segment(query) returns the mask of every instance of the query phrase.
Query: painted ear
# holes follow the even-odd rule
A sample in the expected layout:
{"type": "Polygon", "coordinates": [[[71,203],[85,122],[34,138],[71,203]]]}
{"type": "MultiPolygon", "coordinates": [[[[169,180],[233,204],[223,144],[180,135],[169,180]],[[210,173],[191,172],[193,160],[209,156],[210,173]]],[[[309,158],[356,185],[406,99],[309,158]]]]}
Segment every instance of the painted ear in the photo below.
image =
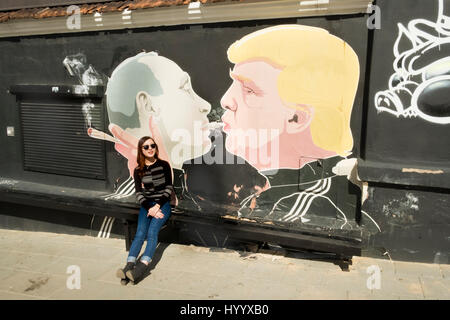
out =
{"type": "Polygon", "coordinates": [[[157,115],[158,113],[158,108],[154,104],[152,100],[152,98],[147,92],[143,91],[139,91],[136,96],[136,103],[138,110],[139,114],[148,113],[146,114],[157,115]]]}
{"type": "Polygon", "coordinates": [[[286,132],[290,134],[295,134],[303,131],[309,127],[312,121],[314,113],[314,109],[309,106],[301,106],[301,109],[293,110],[287,114],[286,125],[286,132]]]}

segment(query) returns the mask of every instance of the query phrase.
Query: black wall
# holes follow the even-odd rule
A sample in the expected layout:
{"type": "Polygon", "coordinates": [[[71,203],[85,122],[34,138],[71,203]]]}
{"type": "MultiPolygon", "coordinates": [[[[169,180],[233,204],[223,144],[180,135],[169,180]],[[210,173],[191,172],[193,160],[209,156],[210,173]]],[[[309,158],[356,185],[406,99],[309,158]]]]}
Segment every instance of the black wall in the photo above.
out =
{"type": "MultiPolygon", "coordinates": [[[[408,166],[421,166],[449,167],[450,150],[448,142],[450,135],[449,125],[431,123],[418,117],[406,118],[402,117],[398,118],[386,112],[377,113],[374,103],[375,93],[388,89],[389,77],[394,73],[393,67],[394,59],[393,47],[398,35],[399,30],[397,24],[401,23],[406,27],[410,21],[416,19],[425,19],[435,22],[438,14],[438,0],[405,0],[387,1],[377,1],[381,9],[381,30],[374,30],[374,45],[373,45],[370,83],[367,125],[364,133],[366,141],[364,156],[367,160],[371,160],[379,162],[404,164],[408,166]]],[[[432,53],[436,60],[446,56],[445,47],[432,53]]],[[[407,42],[401,48],[409,48],[407,42]]],[[[450,1],[445,1],[448,7],[450,7],[450,1]]]]}
{"type": "MultiPolygon", "coordinates": [[[[390,114],[376,111],[373,98],[377,92],[387,89],[394,59],[393,46],[398,35],[398,23],[406,24],[413,19],[421,18],[437,21],[438,0],[383,0],[377,2],[381,9],[381,30],[369,31],[366,26],[367,16],[323,17],[299,19],[289,19],[168,27],[61,35],[0,39],[0,121],[2,125],[0,163],[0,177],[99,191],[112,191],[117,178],[125,179],[128,173],[126,162],[113,148],[111,144],[106,144],[107,180],[101,181],[23,171],[22,162],[19,112],[15,97],[6,91],[13,84],[78,84],[77,80],[68,75],[62,64],[63,59],[70,54],[84,53],[88,63],[104,75],[109,76],[116,66],[126,58],[135,55],[141,51],[156,51],[161,55],[169,58],[190,74],[194,90],[212,105],[210,120],[219,119],[222,113],[219,101],[231,82],[228,75],[231,64],[227,61],[226,52],[229,45],[245,35],[268,26],[295,23],[320,27],[341,38],[350,44],[359,56],[361,70],[360,83],[354,106],[351,123],[354,140],[354,152],[360,158],[358,172],[361,179],[369,183],[368,193],[362,209],[376,221],[382,231],[373,233],[369,244],[374,248],[379,248],[381,253],[388,252],[393,259],[448,263],[450,219],[450,150],[448,142],[450,135],[450,125],[430,123],[420,118],[398,118],[390,114]],[[16,126],[16,137],[6,137],[5,126],[16,126]]],[[[362,214],[362,224],[369,219],[362,214]]],[[[450,1],[443,1],[450,7],[450,1]]]]}
{"type": "Polygon", "coordinates": [[[2,73],[0,80],[0,114],[3,128],[13,125],[16,129],[16,137],[8,137],[4,134],[0,135],[0,143],[4,151],[0,154],[0,177],[47,183],[62,186],[112,191],[115,180],[120,176],[126,177],[126,162],[113,148],[111,143],[106,144],[106,161],[108,178],[105,182],[90,180],[86,186],[86,179],[43,174],[32,172],[24,172],[22,168],[22,159],[19,112],[15,96],[7,92],[11,85],[18,84],[70,85],[79,84],[76,78],[69,76],[62,63],[66,56],[81,53],[86,55],[88,64],[92,65],[100,73],[110,76],[115,67],[126,58],[133,56],[142,51],[154,51],[174,61],[191,76],[193,87],[197,94],[212,104],[212,110],[208,117],[212,120],[218,120],[223,112],[220,106],[220,99],[230,85],[229,70],[232,64],[227,61],[226,50],[235,41],[245,35],[268,26],[282,24],[302,24],[320,27],[341,38],[351,45],[360,58],[361,72],[360,84],[354,106],[351,124],[356,148],[359,144],[367,38],[367,30],[364,16],[352,16],[348,17],[291,19],[250,22],[212,24],[200,26],[185,26],[85,33],[65,35],[41,36],[0,39],[0,66],[2,73]]]}
{"type": "MultiPolygon", "coordinates": [[[[364,112],[360,164],[358,170],[361,179],[369,182],[368,198],[365,202],[362,209],[370,213],[380,226],[381,232],[372,238],[372,245],[390,253],[392,258],[419,261],[448,263],[450,248],[449,232],[450,228],[450,148],[448,142],[450,138],[450,124],[433,123],[420,117],[397,117],[389,113],[377,111],[374,99],[377,92],[388,89],[389,79],[394,72],[393,65],[395,59],[393,48],[399,34],[398,22],[407,28],[410,21],[417,19],[425,19],[436,23],[438,16],[438,0],[398,0],[394,1],[382,0],[376,2],[381,10],[381,29],[370,32],[371,45],[370,76],[366,84],[368,89],[367,102],[364,112]]],[[[443,45],[437,50],[431,50],[419,57],[425,58],[427,64],[450,55],[447,46],[443,45]]],[[[430,96],[441,99],[443,109],[450,107],[450,88],[446,87],[443,92],[435,92],[430,96]]],[[[400,50],[412,49],[411,43],[404,38],[400,44],[400,50]]],[[[450,1],[444,0],[444,4],[447,15],[450,8],[450,1]]],[[[436,30],[421,26],[431,34],[437,35],[436,30]]],[[[446,29],[450,28],[447,22],[446,29]]],[[[408,102],[406,98],[405,108],[408,102]]]]}

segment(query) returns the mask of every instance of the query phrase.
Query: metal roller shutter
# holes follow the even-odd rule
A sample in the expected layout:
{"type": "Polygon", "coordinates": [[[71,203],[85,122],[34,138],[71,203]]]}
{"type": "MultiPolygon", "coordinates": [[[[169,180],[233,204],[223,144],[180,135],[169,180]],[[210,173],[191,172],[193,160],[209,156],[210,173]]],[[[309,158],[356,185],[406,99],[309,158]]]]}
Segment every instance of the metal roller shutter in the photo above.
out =
{"type": "MultiPolygon", "coordinates": [[[[91,138],[87,134],[88,125],[84,115],[81,103],[45,103],[21,102],[20,106],[24,159],[24,170],[35,171],[95,179],[105,179],[105,162],[104,141],[91,138]]],[[[90,125],[99,130],[104,131],[104,114],[101,105],[96,104],[94,108],[90,108],[90,125]]]]}

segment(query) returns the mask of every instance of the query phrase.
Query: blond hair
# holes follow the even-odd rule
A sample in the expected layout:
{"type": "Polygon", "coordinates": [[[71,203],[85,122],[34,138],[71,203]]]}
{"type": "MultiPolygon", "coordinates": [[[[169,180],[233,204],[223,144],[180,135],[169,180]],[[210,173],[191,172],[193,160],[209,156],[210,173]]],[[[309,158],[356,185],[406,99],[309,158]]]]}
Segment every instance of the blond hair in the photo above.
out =
{"type": "Polygon", "coordinates": [[[252,33],[233,43],[227,51],[228,59],[235,64],[251,60],[262,60],[282,69],[277,80],[278,92],[284,103],[291,108],[301,109],[303,104],[314,108],[314,114],[311,124],[311,131],[313,142],[322,149],[334,151],[341,156],[348,156],[353,146],[353,139],[350,127],[350,118],[359,79],[359,63],[357,55],[346,42],[330,34],[325,29],[298,25],[283,25],[266,28],[252,33]]]}

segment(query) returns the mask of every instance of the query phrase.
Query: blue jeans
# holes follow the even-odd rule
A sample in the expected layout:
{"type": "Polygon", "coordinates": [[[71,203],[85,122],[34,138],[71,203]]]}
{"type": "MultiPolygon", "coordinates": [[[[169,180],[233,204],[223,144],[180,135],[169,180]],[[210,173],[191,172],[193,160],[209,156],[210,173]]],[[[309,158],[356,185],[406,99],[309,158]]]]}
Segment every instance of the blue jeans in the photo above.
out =
{"type": "MultiPolygon", "coordinates": [[[[137,231],[134,239],[132,243],[130,248],[128,257],[126,262],[135,262],[137,257],[141,250],[143,244],[145,240],[147,240],[147,244],[144,252],[140,260],[150,262],[156,249],[157,244],[158,240],[158,235],[161,228],[171,215],[171,211],[170,202],[166,202],[160,209],[163,213],[164,217],[160,219],[152,217],[151,216],[147,217],[148,211],[142,206],[139,213],[137,231]]],[[[156,203],[152,202],[150,208],[156,203]]]]}

